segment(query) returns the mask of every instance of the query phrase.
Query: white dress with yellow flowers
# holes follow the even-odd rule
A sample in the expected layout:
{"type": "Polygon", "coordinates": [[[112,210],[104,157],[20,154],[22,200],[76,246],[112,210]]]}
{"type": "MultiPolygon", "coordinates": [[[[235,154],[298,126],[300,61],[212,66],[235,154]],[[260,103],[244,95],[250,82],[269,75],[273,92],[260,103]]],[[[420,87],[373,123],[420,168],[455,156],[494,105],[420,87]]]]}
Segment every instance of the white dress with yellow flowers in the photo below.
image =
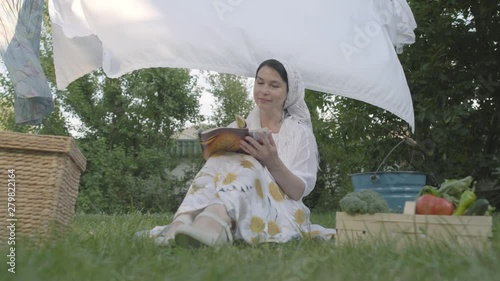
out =
{"type": "MultiPolygon", "coordinates": [[[[329,239],[335,234],[335,230],[311,224],[309,217],[311,211],[303,204],[302,199],[296,201],[287,197],[276,183],[269,171],[252,156],[236,153],[225,153],[211,156],[193,181],[187,194],[175,215],[200,210],[212,204],[224,204],[234,224],[233,230],[235,239],[242,239],[249,243],[264,242],[284,242],[305,236],[329,239]]],[[[278,150],[278,154],[290,171],[303,180],[306,186],[304,196],[310,193],[314,187],[316,181],[317,163],[315,140],[309,128],[296,122],[290,118],[286,118],[284,122],[293,122],[286,124],[294,128],[273,135],[278,150]]],[[[152,237],[164,228],[158,227],[149,232],[152,237]]]]}

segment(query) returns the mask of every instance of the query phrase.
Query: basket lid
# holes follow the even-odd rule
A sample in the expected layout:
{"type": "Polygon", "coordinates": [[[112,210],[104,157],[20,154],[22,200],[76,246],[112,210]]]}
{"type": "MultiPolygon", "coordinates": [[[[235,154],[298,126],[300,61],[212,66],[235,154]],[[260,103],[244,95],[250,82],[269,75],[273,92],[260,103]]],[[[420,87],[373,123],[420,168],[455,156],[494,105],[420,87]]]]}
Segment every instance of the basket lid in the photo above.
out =
{"type": "Polygon", "coordinates": [[[7,131],[0,131],[0,148],[6,148],[13,149],[37,151],[56,152],[68,154],[83,173],[86,169],[86,163],[87,161],[85,157],[78,148],[73,138],[65,136],[44,135],[20,133],[7,131]]]}

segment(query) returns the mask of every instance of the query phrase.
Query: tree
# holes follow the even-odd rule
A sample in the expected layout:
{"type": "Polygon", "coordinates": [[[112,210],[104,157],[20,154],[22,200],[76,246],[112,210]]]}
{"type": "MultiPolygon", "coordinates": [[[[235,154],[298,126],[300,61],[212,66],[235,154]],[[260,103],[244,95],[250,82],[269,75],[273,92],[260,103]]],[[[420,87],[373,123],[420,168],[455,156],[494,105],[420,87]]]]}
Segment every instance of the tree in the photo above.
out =
{"type": "Polygon", "coordinates": [[[318,119],[313,119],[322,161],[316,190],[310,196],[317,199],[312,205],[330,209],[341,196],[352,189],[349,173],[374,171],[386,155],[400,140],[399,136],[412,136],[420,145],[416,148],[399,146],[381,169],[386,170],[416,170],[428,173],[429,184],[438,184],[447,178],[460,178],[470,175],[479,180],[492,180],[500,184],[500,161],[499,157],[500,141],[500,76],[498,44],[500,35],[500,3],[496,1],[430,1],[410,1],[411,6],[418,24],[415,43],[407,47],[400,57],[412,95],[416,119],[415,134],[411,133],[407,125],[392,114],[363,102],[337,97],[331,102],[316,95],[308,95],[308,103],[321,113],[318,119]]]}
{"type": "Polygon", "coordinates": [[[208,81],[212,88],[212,93],[216,101],[217,106],[215,107],[212,119],[215,123],[216,126],[226,126],[235,120],[235,114],[236,114],[246,117],[253,107],[253,101],[249,97],[248,82],[246,78],[234,75],[217,73],[208,75],[208,81]]]}
{"type": "MultiPolygon", "coordinates": [[[[374,171],[388,152],[400,140],[394,135],[401,135],[408,131],[404,122],[394,115],[372,105],[359,101],[351,99],[308,90],[306,94],[306,100],[311,112],[314,131],[318,145],[320,164],[320,169],[318,173],[316,188],[305,200],[307,205],[317,209],[328,210],[338,207],[338,201],[347,193],[353,190],[350,174],[361,172],[374,171]]],[[[411,157],[412,150],[399,149],[389,161],[391,165],[400,163],[411,157]]],[[[389,169],[386,165],[383,169],[389,169]]]]}
{"type": "Polygon", "coordinates": [[[187,69],[151,68],[132,72],[116,79],[107,78],[102,72],[98,71],[85,76],[72,83],[65,91],[58,92],[58,96],[64,101],[66,108],[81,120],[84,130],[83,137],[80,141],[84,154],[89,157],[90,165],[88,171],[82,178],[81,189],[83,193],[78,200],[84,211],[122,212],[128,210],[171,210],[175,185],[182,186],[177,180],[168,178],[166,171],[175,167],[179,160],[169,153],[169,147],[172,143],[171,138],[174,132],[184,127],[186,120],[195,123],[201,118],[198,114],[199,91],[195,86],[196,81],[191,77],[187,69]],[[146,199],[144,194],[151,194],[146,199]],[[164,198],[162,203],[157,198],[164,198]]]}
{"type": "Polygon", "coordinates": [[[479,179],[494,178],[494,170],[499,168],[500,130],[500,76],[498,43],[500,38],[500,2],[493,0],[479,1],[446,1],[412,1],[411,5],[417,19],[419,26],[416,32],[417,40],[401,57],[407,75],[415,106],[416,118],[416,139],[431,142],[435,148],[433,155],[428,155],[424,164],[438,179],[459,177],[470,174],[479,179]]]}
{"type": "Polygon", "coordinates": [[[27,132],[27,127],[23,126],[16,125],[15,121],[14,108],[14,88],[12,84],[6,75],[0,72],[0,108],[2,109],[0,112],[0,130],[14,131],[19,132],[27,132]]]}
{"type": "Polygon", "coordinates": [[[70,111],[74,113],[81,121],[86,130],[86,135],[93,138],[106,137],[109,141],[111,147],[116,144],[123,144],[127,149],[131,148],[136,149],[140,146],[150,147],[159,143],[163,143],[171,137],[175,131],[181,129],[187,121],[195,123],[199,121],[198,108],[199,91],[195,86],[196,81],[191,77],[188,70],[184,69],[153,68],[136,71],[116,79],[106,78],[102,72],[96,72],[85,76],[71,84],[66,91],[58,92],[58,96],[62,98],[70,111]]]}

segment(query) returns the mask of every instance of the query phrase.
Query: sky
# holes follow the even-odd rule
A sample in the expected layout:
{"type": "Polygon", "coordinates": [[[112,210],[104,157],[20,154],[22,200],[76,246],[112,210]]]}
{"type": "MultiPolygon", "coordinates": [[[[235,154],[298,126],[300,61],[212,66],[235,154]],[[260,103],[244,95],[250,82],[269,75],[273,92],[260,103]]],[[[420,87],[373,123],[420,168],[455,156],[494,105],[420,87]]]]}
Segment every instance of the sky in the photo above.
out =
{"type": "MultiPolygon", "coordinates": [[[[200,114],[205,116],[208,117],[213,115],[212,112],[212,107],[215,106],[215,101],[213,95],[209,92],[205,90],[203,90],[201,94],[200,101],[200,114]]],[[[200,71],[198,70],[191,70],[191,75],[197,75],[199,78],[196,85],[202,89],[205,89],[209,87],[208,83],[203,75],[200,75],[200,71]]]]}
{"type": "Polygon", "coordinates": [[[212,105],[214,105],[214,98],[212,94],[206,91],[205,91],[201,94],[200,103],[200,114],[201,114],[208,117],[213,115],[212,112],[212,105]]]}
{"type": "MultiPolygon", "coordinates": [[[[204,115],[205,116],[213,116],[212,107],[216,105],[215,104],[215,100],[213,96],[209,91],[203,90],[201,94],[200,103],[200,114],[204,115]]],[[[191,75],[196,75],[199,77],[197,85],[201,88],[204,89],[210,88],[210,87],[206,79],[205,75],[200,75],[200,71],[198,70],[191,70],[191,75]]],[[[253,78],[247,78],[251,83],[249,84],[253,84],[253,78]]]]}

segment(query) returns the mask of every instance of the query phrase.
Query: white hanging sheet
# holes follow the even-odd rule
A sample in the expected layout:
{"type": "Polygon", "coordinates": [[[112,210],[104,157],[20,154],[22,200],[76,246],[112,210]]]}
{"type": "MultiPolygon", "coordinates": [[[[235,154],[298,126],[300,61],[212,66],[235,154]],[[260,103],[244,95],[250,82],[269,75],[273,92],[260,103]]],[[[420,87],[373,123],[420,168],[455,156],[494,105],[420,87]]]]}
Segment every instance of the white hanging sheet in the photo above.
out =
{"type": "Polygon", "coordinates": [[[117,77],[134,70],[152,67],[172,67],[202,69],[253,77],[259,63],[269,58],[285,59],[301,72],[306,88],[357,99],[388,110],[407,122],[414,129],[414,115],[412,101],[406,79],[397,55],[404,45],[414,43],[416,24],[409,6],[405,0],[244,0],[191,0],[185,1],[157,0],[49,0],[49,8],[53,29],[53,40],[57,87],[62,89],[79,77],[101,67],[109,77],[117,77]]]}

